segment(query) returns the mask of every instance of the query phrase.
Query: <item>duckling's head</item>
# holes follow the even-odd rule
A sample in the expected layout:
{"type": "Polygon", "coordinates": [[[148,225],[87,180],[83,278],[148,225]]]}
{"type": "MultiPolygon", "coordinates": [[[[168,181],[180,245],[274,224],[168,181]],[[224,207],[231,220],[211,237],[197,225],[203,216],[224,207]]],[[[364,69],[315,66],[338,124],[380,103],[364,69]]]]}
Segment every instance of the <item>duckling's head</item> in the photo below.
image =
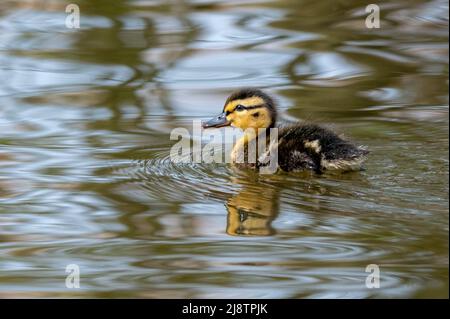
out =
{"type": "Polygon", "coordinates": [[[277,114],[274,102],[272,98],[260,90],[251,88],[247,88],[233,92],[226,101],[222,113],[208,121],[203,123],[203,128],[231,126],[245,130],[249,128],[255,129],[272,128],[275,124],[277,114]]]}

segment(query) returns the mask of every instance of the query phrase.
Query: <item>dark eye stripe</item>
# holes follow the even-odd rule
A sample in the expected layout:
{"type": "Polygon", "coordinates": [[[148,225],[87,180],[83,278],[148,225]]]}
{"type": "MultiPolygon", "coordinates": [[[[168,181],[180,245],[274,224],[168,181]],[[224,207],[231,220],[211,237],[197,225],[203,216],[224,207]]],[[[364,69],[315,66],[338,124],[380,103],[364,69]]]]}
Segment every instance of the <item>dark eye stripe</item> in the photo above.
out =
{"type": "MultiPolygon", "coordinates": [[[[259,104],[261,105],[250,106],[246,106],[248,107],[241,105],[241,106],[243,109],[248,110],[259,108],[264,107],[264,104],[259,104]]],[[[236,109],[232,109],[234,110],[230,112],[230,113],[234,112],[239,105],[234,108],[236,109]]]]}

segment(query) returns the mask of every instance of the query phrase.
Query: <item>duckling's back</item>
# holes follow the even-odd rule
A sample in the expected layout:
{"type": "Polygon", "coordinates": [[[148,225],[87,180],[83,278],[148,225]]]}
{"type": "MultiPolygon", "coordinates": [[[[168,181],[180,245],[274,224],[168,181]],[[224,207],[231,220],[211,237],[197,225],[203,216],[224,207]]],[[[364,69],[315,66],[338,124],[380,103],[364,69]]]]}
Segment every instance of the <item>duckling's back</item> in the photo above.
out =
{"type": "Polygon", "coordinates": [[[367,157],[368,151],[349,142],[344,140],[330,130],[314,124],[307,124],[300,123],[279,127],[278,134],[279,138],[278,147],[278,163],[280,168],[285,171],[313,170],[319,174],[327,170],[351,171],[356,170],[361,170],[363,163],[367,157]]]}

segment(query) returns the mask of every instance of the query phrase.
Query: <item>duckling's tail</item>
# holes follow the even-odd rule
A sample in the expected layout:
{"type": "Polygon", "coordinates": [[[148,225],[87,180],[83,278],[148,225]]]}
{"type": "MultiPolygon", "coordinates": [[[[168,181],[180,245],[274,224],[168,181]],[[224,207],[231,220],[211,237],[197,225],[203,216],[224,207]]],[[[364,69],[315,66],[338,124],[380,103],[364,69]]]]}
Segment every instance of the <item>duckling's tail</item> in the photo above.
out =
{"type": "Polygon", "coordinates": [[[367,157],[370,152],[365,146],[361,146],[357,147],[354,147],[346,152],[345,156],[339,158],[331,159],[326,159],[324,156],[321,161],[321,165],[324,169],[328,170],[337,171],[335,170],[342,171],[358,171],[364,168],[363,164],[367,159],[367,157]]]}

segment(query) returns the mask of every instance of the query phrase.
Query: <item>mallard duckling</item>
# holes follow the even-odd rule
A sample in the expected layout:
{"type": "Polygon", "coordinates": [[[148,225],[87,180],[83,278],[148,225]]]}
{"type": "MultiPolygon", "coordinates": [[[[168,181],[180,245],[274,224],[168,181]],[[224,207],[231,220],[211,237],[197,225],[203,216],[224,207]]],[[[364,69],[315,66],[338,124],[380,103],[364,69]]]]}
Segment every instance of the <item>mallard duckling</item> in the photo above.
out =
{"type": "Polygon", "coordinates": [[[244,130],[244,135],[234,146],[231,155],[232,162],[236,164],[240,163],[247,167],[259,167],[266,164],[261,159],[268,150],[276,146],[278,154],[278,168],[288,172],[310,170],[320,173],[330,170],[350,171],[355,170],[360,170],[369,152],[363,148],[356,146],[350,142],[343,139],[331,131],[318,125],[309,123],[299,123],[280,125],[276,125],[277,112],[274,100],[259,89],[245,88],[231,94],[226,101],[222,113],[208,121],[203,123],[203,128],[231,126],[244,130]],[[269,135],[268,131],[273,128],[278,128],[278,140],[274,143],[268,145],[263,151],[256,154],[256,163],[251,163],[246,160],[249,156],[249,143],[257,140],[262,135],[269,142],[269,135]]]}

